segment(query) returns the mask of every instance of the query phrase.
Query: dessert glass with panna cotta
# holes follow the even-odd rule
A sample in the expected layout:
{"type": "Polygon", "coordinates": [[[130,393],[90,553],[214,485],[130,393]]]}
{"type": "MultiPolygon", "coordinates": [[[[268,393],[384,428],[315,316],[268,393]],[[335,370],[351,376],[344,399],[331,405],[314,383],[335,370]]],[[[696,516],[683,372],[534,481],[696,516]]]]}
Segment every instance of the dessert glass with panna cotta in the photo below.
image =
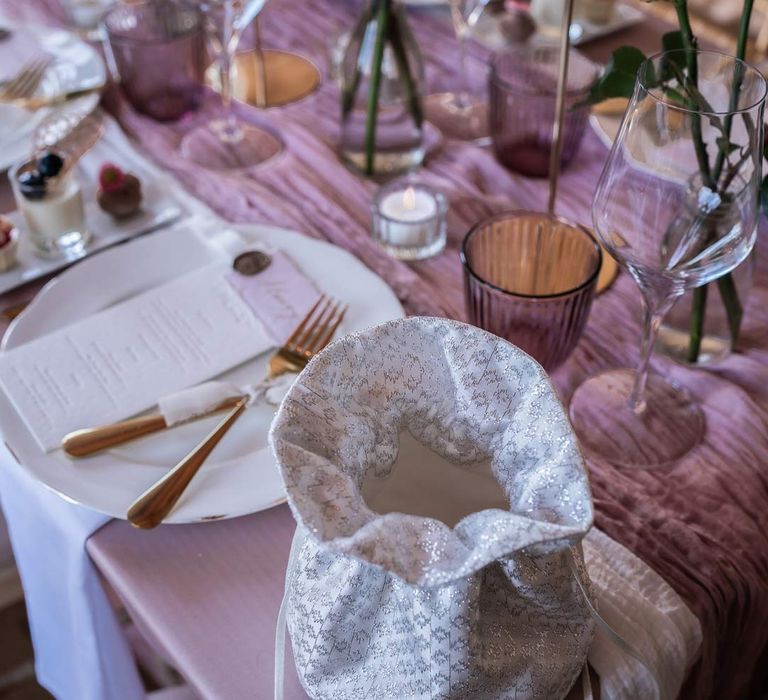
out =
{"type": "Polygon", "coordinates": [[[82,193],[75,168],[68,169],[62,157],[49,151],[38,158],[14,166],[10,171],[9,176],[17,206],[23,217],[36,253],[44,257],[79,257],[83,253],[89,237],[86,225],[82,193]]]}

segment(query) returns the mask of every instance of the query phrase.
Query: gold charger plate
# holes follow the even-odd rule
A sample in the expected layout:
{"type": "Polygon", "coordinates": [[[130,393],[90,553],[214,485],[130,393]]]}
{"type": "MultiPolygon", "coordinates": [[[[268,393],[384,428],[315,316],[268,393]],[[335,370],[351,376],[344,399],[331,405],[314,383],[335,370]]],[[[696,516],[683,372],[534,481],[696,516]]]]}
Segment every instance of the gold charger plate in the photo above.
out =
{"type": "Polygon", "coordinates": [[[266,50],[262,52],[263,58],[263,72],[256,50],[239,53],[236,58],[233,91],[234,96],[239,100],[258,107],[267,107],[280,106],[303,99],[317,89],[321,82],[321,72],[310,60],[296,54],[274,50],[266,50]]]}
{"type": "Polygon", "coordinates": [[[602,255],[602,264],[598,276],[596,287],[596,294],[600,294],[610,288],[618,275],[619,269],[619,265],[606,249],[600,244],[602,255]]]}

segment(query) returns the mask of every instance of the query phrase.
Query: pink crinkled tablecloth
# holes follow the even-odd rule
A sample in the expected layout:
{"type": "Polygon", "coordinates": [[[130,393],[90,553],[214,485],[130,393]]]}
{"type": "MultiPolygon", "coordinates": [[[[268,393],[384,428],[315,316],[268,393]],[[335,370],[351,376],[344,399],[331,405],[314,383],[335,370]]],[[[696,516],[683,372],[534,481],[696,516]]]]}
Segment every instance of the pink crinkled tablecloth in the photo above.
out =
{"type": "MultiPolygon", "coordinates": [[[[652,367],[687,387],[705,408],[708,430],[705,444],[670,471],[626,472],[594,459],[589,464],[598,527],[642,558],[681,595],[701,622],[704,638],[701,657],[690,673],[682,698],[753,698],[768,689],[768,325],[768,262],[761,243],[758,247],[756,283],[749,302],[739,351],[714,369],[693,370],[656,357],[652,367]]],[[[391,285],[409,313],[464,318],[459,245],[468,227],[490,213],[509,208],[545,208],[547,183],[514,175],[498,165],[489,149],[446,141],[431,151],[420,177],[447,193],[451,204],[448,250],[436,259],[409,265],[391,259],[369,238],[369,202],[376,185],[353,174],[341,165],[335,153],[339,112],[337,87],[327,79],[318,92],[300,103],[259,113],[242,107],[242,115],[271,124],[285,139],[286,150],[279,158],[246,174],[211,172],[184,162],[176,150],[183,132],[215,111],[215,99],[210,100],[205,113],[175,124],[159,124],[134,112],[115,90],[108,96],[107,106],[142,149],[171,172],[194,194],[223,216],[233,221],[267,223],[295,229],[347,248],[391,285]]],[[[603,369],[636,363],[639,344],[639,293],[629,276],[621,275],[611,290],[596,301],[585,335],[571,359],[554,376],[564,401],[584,378],[603,369]]],[[[313,58],[326,74],[328,40],[341,28],[350,25],[358,4],[349,0],[271,0],[262,20],[262,36],[269,47],[297,50],[313,58]]],[[[608,151],[589,131],[578,156],[562,177],[557,213],[589,224],[592,192],[608,151]]],[[[454,85],[455,51],[448,25],[427,11],[412,12],[414,30],[427,60],[429,88],[435,91],[454,85]]],[[[654,21],[587,49],[592,56],[603,58],[610,47],[627,42],[655,48],[662,30],[654,21]]],[[[36,13],[47,0],[4,0],[19,13],[36,13]]],[[[476,80],[483,81],[485,50],[475,46],[471,64],[476,80]]],[[[110,550],[108,537],[98,546],[101,565],[110,558],[119,563],[119,547],[110,550]]],[[[150,540],[140,546],[151,554],[150,540]]],[[[236,520],[225,527],[238,528],[236,520]]]]}

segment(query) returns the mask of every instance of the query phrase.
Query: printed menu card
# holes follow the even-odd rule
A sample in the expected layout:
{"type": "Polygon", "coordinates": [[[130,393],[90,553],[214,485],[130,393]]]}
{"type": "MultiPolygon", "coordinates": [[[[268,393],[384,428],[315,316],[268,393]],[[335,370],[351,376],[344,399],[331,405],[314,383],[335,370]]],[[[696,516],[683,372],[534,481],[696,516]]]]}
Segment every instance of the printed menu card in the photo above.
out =
{"type": "Polygon", "coordinates": [[[42,449],[47,452],[58,447],[64,435],[74,430],[123,419],[154,406],[160,396],[200,383],[264,352],[274,345],[261,322],[226,278],[228,266],[217,263],[199,269],[3,354],[0,358],[0,384],[42,449]]]}

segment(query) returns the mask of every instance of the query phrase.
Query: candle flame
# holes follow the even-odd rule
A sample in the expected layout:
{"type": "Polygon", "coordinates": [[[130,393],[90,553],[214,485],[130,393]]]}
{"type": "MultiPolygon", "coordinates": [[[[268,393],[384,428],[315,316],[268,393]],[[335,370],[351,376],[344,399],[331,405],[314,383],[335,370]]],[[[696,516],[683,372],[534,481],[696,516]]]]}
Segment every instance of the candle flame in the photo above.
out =
{"type": "Polygon", "coordinates": [[[415,189],[411,186],[409,186],[404,193],[403,198],[403,204],[404,208],[408,210],[412,210],[416,208],[416,198],[415,189]]]}

